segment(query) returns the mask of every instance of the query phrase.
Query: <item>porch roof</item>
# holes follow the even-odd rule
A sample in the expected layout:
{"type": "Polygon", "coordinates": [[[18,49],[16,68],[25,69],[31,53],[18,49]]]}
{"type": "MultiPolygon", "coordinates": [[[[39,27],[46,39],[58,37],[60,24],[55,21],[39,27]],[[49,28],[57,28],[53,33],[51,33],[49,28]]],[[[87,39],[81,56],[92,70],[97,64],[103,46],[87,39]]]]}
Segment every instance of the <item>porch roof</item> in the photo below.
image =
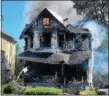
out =
{"type": "Polygon", "coordinates": [[[60,62],[64,61],[64,64],[72,65],[75,64],[81,64],[84,60],[88,59],[91,55],[90,56],[91,52],[89,51],[81,51],[73,52],[72,54],[62,53],[52,53],[44,52],[38,53],[40,52],[37,53],[29,51],[25,51],[27,52],[24,52],[17,57],[19,59],[28,61],[41,63],[48,64],[62,64],[60,62]]]}
{"type": "Polygon", "coordinates": [[[69,24],[65,27],[69,30],[70,33],[74,33],[77,34],[75,33],[86,34],[91,34],[89,29],[81,28],[73,27],[73,26],[69,24]]]}

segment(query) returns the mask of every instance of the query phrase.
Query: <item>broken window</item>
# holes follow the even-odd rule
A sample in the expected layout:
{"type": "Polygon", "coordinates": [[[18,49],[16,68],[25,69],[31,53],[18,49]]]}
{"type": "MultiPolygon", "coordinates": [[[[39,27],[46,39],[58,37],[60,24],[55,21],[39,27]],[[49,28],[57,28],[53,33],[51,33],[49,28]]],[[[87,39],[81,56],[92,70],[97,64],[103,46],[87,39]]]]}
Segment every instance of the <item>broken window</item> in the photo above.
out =
{"type": "Polygon", "coordinates": [[[65,34],[63,33],[59,33],[58,36],[59,47],[61,48],[65,48],[65,34]]]}
{"type": "Polygon", "coordinates": [[[33,48],[33,38],[30,38],[30,48],[33,48]]]}
{"type": "Polygon", "coordinates": [[[81,34],[83,35],[78,35],[76,36],[75,45],[76,48],[74,49],[79,50],[87,50],[91,49],[91,43],[90,36],[89,38],[87,34],[81,34]]]}
{"type": "Polygon", "coordinates": [[[87,50],[91,49],[91,42],[89,41],[91,41],[89,36],[87,34],[83,34],[82,37],[83,41],[82,39],[82,44],[81,49],[83,50],[87,50]]]}
{"type": "Polygon", "coordinates": [[[49,18],[43,18],[43,25],[49,25],[49,20],[50,22],[49,18]]]}
{"type": "Polygon", "coordinates": [[[40,43],[41,47],[51,47],[51,33],[47,32],[44,32],[40,34],[40,43]]]}
{"type": "Polygon", "coordinates": [[[82,42],[81,35],[80,34],[76,36],[75,41],[75,49],[77,50],[81,50],[82,42]]]}
{"type": "Polygon", "coordinates": [[[33,34],[30,34],[30,48],[33,48],[33,34]]]}
{"type": "Polygon", "coordinates": [[[74,42],[75,38],[75,34],[69,34],[68,37],[68,42],[66,42],[66,49],[69,50],[74,50],[75,48],[75,40],[74,42]]]}

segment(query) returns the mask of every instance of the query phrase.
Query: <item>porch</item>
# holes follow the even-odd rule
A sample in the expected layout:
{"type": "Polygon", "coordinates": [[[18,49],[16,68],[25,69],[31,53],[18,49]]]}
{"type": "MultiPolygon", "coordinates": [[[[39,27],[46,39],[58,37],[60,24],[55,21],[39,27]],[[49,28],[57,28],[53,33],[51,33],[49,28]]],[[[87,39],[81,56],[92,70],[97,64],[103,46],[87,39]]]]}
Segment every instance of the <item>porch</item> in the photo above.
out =
{"type": "Polygon", "coordinates": [[[71,66],[71,65],[62,64],[62,61],[61,64],[45,64],[33,62],[31,62],[30,61],[26,63],[26,65],[28,68],[28,72],[24,74],[24,79],[25,85],[40,86],[56,87],[58,87],[62,85],[63,86],[67,86],[78,87],[83,86],[81,85],[85,82],[87,82],[87,70],[85,70],[84,71],[83,66],[82,64],[74,65],[71,66]]]}

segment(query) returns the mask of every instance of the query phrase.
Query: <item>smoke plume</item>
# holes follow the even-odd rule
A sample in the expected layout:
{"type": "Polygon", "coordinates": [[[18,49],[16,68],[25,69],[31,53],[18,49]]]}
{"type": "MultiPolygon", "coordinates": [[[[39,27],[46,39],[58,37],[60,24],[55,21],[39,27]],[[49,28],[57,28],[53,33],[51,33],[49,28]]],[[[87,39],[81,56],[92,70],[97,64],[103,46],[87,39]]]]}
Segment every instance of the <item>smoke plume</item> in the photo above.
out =
{"type": "Polygon", "coordinates": [[[82,22],[82,25],[83,23],[82,27],[85,28],[89,29],[91,31],[92,37],[92,47],[94,54],[93,53],[94,57],[94,63],[93,61],[94,67],[93,65],[94,69],[94,73],[102,70],[102,74],[104,72],[108,72],[108,50],[106,49],[101,49],[100,51],[99,47],[102,45],[103,41],[107,38],[106,32],[107,34],[108,29],[104,26],[102,26],[104,25],[99,23],[95,21],[90,20],[92,21],[82,22]]]}
{"type": "Polygon", "coordinates": [[[98,49],[94,51],[94,58],[95,56],[94,65],[95,63],[94,68],[94,72],[101,72],[101,73],[106,72],[108,72],[108,50],[104,49],[102,50],[98,49]],[[102,72],[100,71],[102,70],[102,72]]]}
{"type": "Polygon", "coordinates": [[[92,49],[96,49],[100,47],[106,37],[106,31],[108,31],[105,26],[104,26],[100,24],[95,21],[87,21],[89,22],[85,22],[83,26],[83,28],[85,28],[89,29],[92,35],[92,49]]]}
{"type": "Polygon", "coordinates": [[[45,8],[49,9],[53,15],[55,15],[62,23],[63,21],[63,19],[68,18],[67,24],[68,23],[72,24],[77,22],[78,22],[78,21],[83,19],[83,16],[81,15],[77,15],[77,12],[75,8],[73,8],[74,4],[73,1],[30,1],[32,2],[27,2],[26,9],[26,13],[29,15],[27,15],[28,17],[27,18],[30,23],[41,11],[45,8]]]}

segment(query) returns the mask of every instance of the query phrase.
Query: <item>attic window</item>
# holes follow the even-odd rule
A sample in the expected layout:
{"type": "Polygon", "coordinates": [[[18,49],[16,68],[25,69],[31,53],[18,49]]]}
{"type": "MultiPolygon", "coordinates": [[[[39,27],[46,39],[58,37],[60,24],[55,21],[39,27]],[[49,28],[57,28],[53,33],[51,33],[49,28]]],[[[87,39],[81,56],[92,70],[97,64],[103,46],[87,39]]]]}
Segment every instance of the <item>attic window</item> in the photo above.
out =
{"type": "Polygon", "coordinates": [[[49,20],[50,22],[49,18],[43,18],[43,25],[49,25],[49,20]]]}

